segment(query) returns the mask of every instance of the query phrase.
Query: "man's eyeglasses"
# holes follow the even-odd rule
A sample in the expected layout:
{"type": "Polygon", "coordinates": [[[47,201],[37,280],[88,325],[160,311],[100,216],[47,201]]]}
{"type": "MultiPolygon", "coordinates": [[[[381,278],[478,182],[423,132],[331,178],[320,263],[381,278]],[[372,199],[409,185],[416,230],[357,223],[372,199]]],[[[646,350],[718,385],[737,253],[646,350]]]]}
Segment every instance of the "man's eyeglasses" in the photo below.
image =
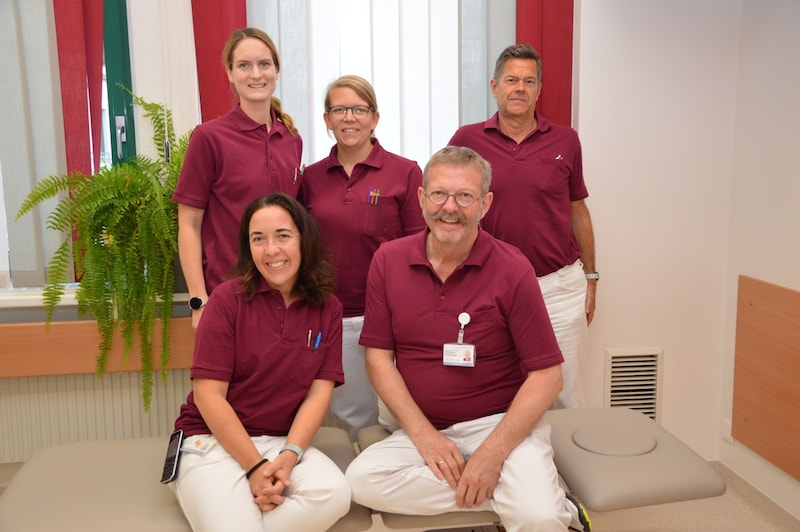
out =
{"type": "Polygon", "coordinates": [[[427,199],[434,205],[444,205],[448,200],[452,196],[458,206],[465,208],[474,204],[477,199],[476,196],[469,192],[447,193],[440,190],[435,190],[426,194],[427,199]]]}
{"type": "Polygon", "coordinates": [[[355,106],[334,106],[327,109],[330,116],[337,119],[344,119],[346,116],[349,109],[357,120],[368,116],[370,112],[375,111],[372,107],[360,105],[355,106]]]}

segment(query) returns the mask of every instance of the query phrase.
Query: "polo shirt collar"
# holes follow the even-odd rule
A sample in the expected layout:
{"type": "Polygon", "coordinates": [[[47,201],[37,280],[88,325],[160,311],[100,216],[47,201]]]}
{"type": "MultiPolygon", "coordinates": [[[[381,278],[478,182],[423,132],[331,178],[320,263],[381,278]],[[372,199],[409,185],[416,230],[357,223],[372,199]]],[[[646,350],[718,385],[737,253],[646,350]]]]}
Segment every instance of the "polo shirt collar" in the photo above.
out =
{"type": "MultiPolygon", "coordinates": [[[[469,255],[459,268],[460,269],[466,266],[482,267],[489,258],[493,245],[493,237],[481,229],[479,229],[478,236],[469,255]]],[[[418,233],[412,237],[414,239],[409,254],[409,266],[429,266],[429,262],[427,257],[426,242],[430,229],[418,233]]]]}
{"type": "MultiPolygon", "coordinates": [[[[234,124],[242,131],[244,132],[256,130],[265,126],[255,121],[244,112],[238,103],[229,115],[234,124]]],[[[277,122],[277,118],[274,109],[270,108],[270,114],[273,125],[277,122]]],[[[272,131],[277,130],[273,126],[272,131]]]]}
{"type": "MultiPolygon", "coordinates": [[[[263,277],[260,277],[258,287],[256,291],[256,295],[260,295],[264,294],[265,296],[280,302],[283,303],[283,297],[279,290],[271,288],[263,277]]],[[[296,304],[304,300],[304,298],[300,298],[295,300],[293,304],[296,304]]]]}
{"type": "MultiPolygon", "coordinates": [[[[382,168],[387,154],[380,144],[377,138],[372,137],[371,141],[373,146],[367,158],[359,164],[363,164],[378,169],[382,168]]],[[[338,145],[334,144],[327,160],[327,169],[329,170],[342,166],[338,159],[338,145]]]]}
{"type": "MultiPolygon", "coordinates": [[[[537,122],[537,129],[532,133],[541,132],[546,132],[552,127],[552,123],[546,118],[542,116],[536,111],[534,112],[537,122]]],[[[497,112],[484,122],[484,130],[495,130],[500,134],[499,123],[499,112],[497,112]]]]}

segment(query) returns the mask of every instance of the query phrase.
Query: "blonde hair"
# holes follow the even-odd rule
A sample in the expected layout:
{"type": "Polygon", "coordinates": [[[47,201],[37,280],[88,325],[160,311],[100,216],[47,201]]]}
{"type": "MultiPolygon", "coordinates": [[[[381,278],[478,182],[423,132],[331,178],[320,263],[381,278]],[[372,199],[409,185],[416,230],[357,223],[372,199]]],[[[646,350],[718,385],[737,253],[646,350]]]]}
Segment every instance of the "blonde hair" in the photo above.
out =
{"type": "MultiPolygon", "coordinates": [[[[247,38],[254,38],[259,40],[265,44],[270,51],[275,65],[276,72],[280,72],[280,58],[274,43],[267,33],[259,29],[250,27],[234,30],[228,39],[223,50],[222,57],[222,63],[227,70],[231,71],[233,67],[233,55],[234,51],[240,42],[247,38]]],[[[272,95],[270,104],[276,115],[277,119],[283,123],[292,135],[297,135],[298,131],[291,116],[283,111],[280,100],[276,97],[272,95]]]]}
{"type": "MultiPolygon", "coordinates": [[[[374,113],[378,111],[376,92],[372,85],[365,79],[356,75],[343,75],[328,85],[324,101],[324,107],[326,111],[331,107],[331,94],[334,89],[339,88],[348,88],[354,91],[358,97],[364,100],[374,113]]],[[[370,133],[374,137],[374,129],[370,133]]]]}

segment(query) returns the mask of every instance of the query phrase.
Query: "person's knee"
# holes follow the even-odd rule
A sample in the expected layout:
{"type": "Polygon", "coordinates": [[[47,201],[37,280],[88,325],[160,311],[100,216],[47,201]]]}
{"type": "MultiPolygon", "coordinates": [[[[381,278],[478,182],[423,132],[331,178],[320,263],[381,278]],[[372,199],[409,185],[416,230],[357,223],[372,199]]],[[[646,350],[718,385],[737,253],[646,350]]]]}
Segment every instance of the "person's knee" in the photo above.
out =
{"type": "Polygon", "coordinates": [[[521,528],[527,530],[539,530],[543,531],[562,530],[565,528],[564,519],[568,517],[563,511],[559,511],[558,508],[548,505],[540,505],[527,503],[518,505],[507,511],[500,511],[499,514],[504,524],[509,528],[521,528]]]}
{"type": "Polygon", "coordinates": [[[355,459],[349,466],[345,474],[346,479],[349,484],[352,495],[352,500],[358,503],[369,507],[373,504],[376,491],[375,487],[370,478],[376,473],[366,461],[355,459]]]}

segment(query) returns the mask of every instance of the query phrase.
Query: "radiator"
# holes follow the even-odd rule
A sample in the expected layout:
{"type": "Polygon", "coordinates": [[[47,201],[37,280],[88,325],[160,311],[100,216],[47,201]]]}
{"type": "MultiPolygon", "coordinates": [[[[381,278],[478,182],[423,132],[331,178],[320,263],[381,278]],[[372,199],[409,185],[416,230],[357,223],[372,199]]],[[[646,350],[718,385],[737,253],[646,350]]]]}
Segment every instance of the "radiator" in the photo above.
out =
{"type": "Polygon", "coordinates": [[[604,389],[605,407],[626,407],[641,412],[657,422],[661,420],[660,402],[661,379],[663,358],[663,348],[608,349],[605,353],[605,385],[604,389]]]}
{"type": "Polygon", "coordinates": [[[93,375],[78,375],[0,379],[0,462],[22,462],[38,449],[52,445],[82,441],[157,436],[167,437],[171,432],[180,407],[191,388],[188,370],[169,371],[165,383],[156,375],[150,411],[145,412],[141,405],[139,372],[130,372],[107,374],[99,379],[93,375]]]}

